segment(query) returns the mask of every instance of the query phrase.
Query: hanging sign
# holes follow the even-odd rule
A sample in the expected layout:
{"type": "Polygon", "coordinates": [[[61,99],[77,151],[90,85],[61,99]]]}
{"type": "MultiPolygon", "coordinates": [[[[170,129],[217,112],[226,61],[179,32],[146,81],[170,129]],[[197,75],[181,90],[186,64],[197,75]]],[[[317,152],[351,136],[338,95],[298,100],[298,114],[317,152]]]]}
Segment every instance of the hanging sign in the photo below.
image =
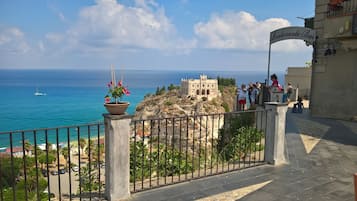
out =
{"type": "Polygon", "coordinates": [[[278,29],[270,33],[270,44],[272,44],[279,41],[290,39],[299,39],[303,40],[307,42],[307,44],[313,44],[316,38],[316,33],[313,29],[302,27],[287,27],[279,29],[278,29]]]}

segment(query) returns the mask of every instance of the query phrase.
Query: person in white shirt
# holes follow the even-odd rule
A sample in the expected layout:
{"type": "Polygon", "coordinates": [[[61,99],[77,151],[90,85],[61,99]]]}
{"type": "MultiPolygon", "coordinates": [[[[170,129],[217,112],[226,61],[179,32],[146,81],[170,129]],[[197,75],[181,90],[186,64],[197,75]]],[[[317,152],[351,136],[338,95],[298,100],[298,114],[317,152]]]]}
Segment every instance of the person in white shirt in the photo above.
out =
{"type": "Polygon", "coordinates": [[[238,94],[238,110],[240,111],[245,110],[246,101],[248,93],[247,92],[246,86],[247,85],[243,84],[241,85],[241,89],[238,94]]]}

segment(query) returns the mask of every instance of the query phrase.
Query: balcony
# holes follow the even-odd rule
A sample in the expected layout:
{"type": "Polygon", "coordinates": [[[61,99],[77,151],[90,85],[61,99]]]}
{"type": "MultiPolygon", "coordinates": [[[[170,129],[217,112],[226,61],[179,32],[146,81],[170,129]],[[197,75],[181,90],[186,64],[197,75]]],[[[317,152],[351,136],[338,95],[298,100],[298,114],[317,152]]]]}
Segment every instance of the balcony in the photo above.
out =
{"type": "Polygon", "coordinates": [[[357,14],[357,0],[330,0],[330,2],[328,5],[327,17],[329,18],[332,17],[337,17],[346,16],[350,15],[357,14]]]}
{"type": "MultiPolygon", "coordinates": [[[[130,189],[132,193],[177,183],[265,164],[265,148],[268,110],[252,110],[231,113],[211,114],[156,119],[138,120],[132,119],[127,133],[130,143],[130,189]]],[[[7,132],[0,132],[1,146],[8,148],[0,154],[0,200],[72,200],[103,199],[108,177],[112,176],[110,171],[113,164],[105,158],[116,153],[108,151],[106,142],[107,132],[104,124],[100,123],[65,127],[7,132]]],[[[118,172],[120,168],[116,167],[114,172],[118,172]]],[[[120,147],[122,153],[126,148],[120,147]]]]}

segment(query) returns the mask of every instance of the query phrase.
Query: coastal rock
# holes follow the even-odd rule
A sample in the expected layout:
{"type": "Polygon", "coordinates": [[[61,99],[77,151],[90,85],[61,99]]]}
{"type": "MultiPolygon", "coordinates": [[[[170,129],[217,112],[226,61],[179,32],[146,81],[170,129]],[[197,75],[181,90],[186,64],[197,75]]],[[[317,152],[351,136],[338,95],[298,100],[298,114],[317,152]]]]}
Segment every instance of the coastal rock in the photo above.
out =
{"type": "Polygon", "coordinates": [[[151,136],[156,137],[160,135],[159,139],[162,140],[168,138],[168,143],[177,147],[180,143],[182,144],[187,142],[190,145],[186,147],[191,151],[192,145],[198,146],[205,143],[211,148],[212,138],[217,140],[219,131],[224,124],[224,117],[223,113],[232,111],[235,99],[235,87],[224,87],[221,91],[222,95],[209,101],[205,99],[198,99],[194,97],[181,97],[179,91],[175,89],[160,95],[154,95],[146,96],[144,100],[136,106],[136,112],[132,121],[138,122],[140,126],[136,127],[136,137],[151,136]],[[150,119],[154,119],[150,121],[145,121],[141,122],[141,120],[147,120],[150,119]],[[187,135],[180,136],[183,133],[187,135]],[[181,142],[178,141],[178,135],[181,142]],[[185,126],[180,126],[181,124],[185,126]]]}
{"type": "Polygon", "coordinates": [[[161,95],[151,95],[146,97],[142,102],[137,105],[136,110],[134,117],[134,120],[153,118],[159,118],[180,117],[188,115],[216,114],[231,111],[233,110],[235,98],[235,87],[223,87],[221,91],[222,95],[211,100],[197,99],[194,97],[181,97],[179,91],[176,89],[172,90],[161,95]]]}

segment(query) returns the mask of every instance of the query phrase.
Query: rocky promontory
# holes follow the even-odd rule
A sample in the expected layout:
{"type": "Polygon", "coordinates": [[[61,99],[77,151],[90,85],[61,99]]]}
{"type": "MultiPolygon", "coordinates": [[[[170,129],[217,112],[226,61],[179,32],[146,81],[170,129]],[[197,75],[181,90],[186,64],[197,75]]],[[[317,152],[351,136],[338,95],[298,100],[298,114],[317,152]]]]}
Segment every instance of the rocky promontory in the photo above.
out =
{"type": "Polygon", "coordinates": [[[222,113],[232,111],[234,107],[236,86],[226,86],[220,88],[221,95],[212,99],[213,100],[207,100],[207,98],[199,98],[187,96],[181,96],[178,88],[162,91],[159,93],[146,95],[143,101],[137,105],[134,119],[162,118],[175,117],[189,116],[193,115],[212,114],[222,113]]]}

